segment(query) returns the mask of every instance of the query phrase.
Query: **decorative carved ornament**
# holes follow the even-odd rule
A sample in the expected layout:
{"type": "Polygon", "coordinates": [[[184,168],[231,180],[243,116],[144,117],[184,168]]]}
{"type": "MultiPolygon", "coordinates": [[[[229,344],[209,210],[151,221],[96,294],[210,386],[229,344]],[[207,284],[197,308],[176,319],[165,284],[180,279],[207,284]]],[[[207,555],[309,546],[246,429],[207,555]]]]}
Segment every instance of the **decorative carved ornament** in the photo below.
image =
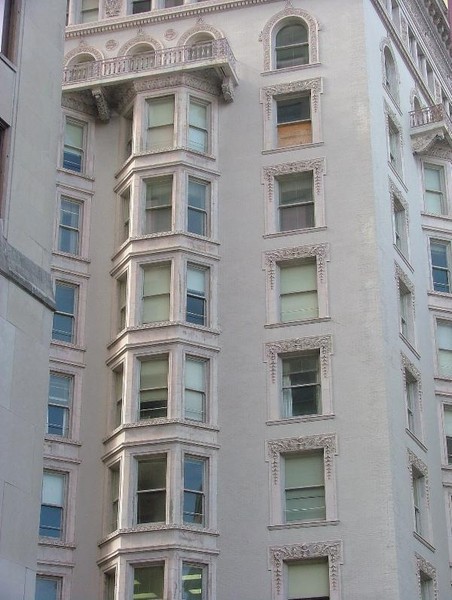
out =
{"type": "MultiPolygon", "coordinates": [[[[430,503],[430,497],[429,482],[428,469],[425,463],[419,458],[408,448],[408,467],[411,474],[413,473],[413,468],[417,470],[424,478],[425,483],[426,497],[427,505],[431,504],[430,503]]],[[[413,484],[413,476],[412,478],[412,486],[413,484]]]]}
{"type": "Polygon", "coordinates": [[[88,54],[92,55],[95,60],[103,60],[104,56],[98,49],[93,46],[88,45],[84,40],[81,40],[79,46],[73,49],[66,54],[64,58],[64,66],[66,67],[76,56],[88,54]]]}
{"type": "Polygon", "coordinates": [[[224,101],[228,103],[232,102],[234,100],[235,88],[231,77],[224,77],[223,81],[221,85],[221,89],[224,101]]]}
{"type": "Polygon", "coordinates": [[[164,38],[169,41],[170,41],[176,38],[177,36],[177,32],[175,29],[169,28],[171,29],[166,30],[164,34],[164,38]]]}
{"type": "Polygon", "coordinates": [[[309,63],[315,63],[319,62],[318,33],[319,26],[317,20],[313,18],[310,14],[303,10],[294,8],[289,2],[282,11],[275,14],[265,25],[259,37],[259,41],[263,42],[264,60],[264,71],[268,71],[272,69],[272,49],[274,42],[276,28],[275,27],[280,21],[294,18],[298,18],[303,20],[307,26],[308,30],[309,50],[309,63]]]}
{"type": "Polygon", "coordinates": [[[187,74],[182,73],[178,74],[170,75],[166,77],[158,77],[150,79],[144,79],[135,81],[133,85],[136,92],[160,90],[167,88],[183,86],[193,88],[193,89],[215,95],[219,94],[218,86],[209,79],[207,79],[187,74]]]}
{"type": "Polygon", "coordinates": [[[415,290],[414,285],[405,273],[398,264],[397,262],[394,262],[395,269],[394,273],[397,287],[400,294],[400,283],[402,282],[409,291],[411,295],[412,306],[413,310],[413,317],[415,314],[415,290]]]}
{"type": "Polygon", "coordinates": [[[105,44],[105,48],[110,51],[113,51],[119,44],[116,40],[112,39],[109,39],[105,44]]]}
{"type": "Polygon", "coordinates": [[[398,208],[396,202],[397,201],[402,205],[405,212],[406,222],[408,229],[409,215],[409,207],[400,190],[393,181],[390,176],[388,177],[389,183],[389,191],[392,201],[393,210],[397,212],[398,208]]]}
{"type": "Polygon", "coordinates": [[[399,94],[400,78],[399,71],[397,67],[397,64],[394,58],[395,53],[390,38],[384,38],[380,44],[381,58],[382,78],[382,82],[384,87],[392,98],[398,106],[400,103],[399,94]],[[392,57],[394,72],[394,79],[395,89],[389,89],[386,83],[386,67],[385,52],[385,48],[387,48],[392,57]]]}
{"type": "Polygon", "coordinates": [[[418,399],[421,410],[422,410],[422,386],[421,373],[411,361],[401,352],[401,365],[404,387],[407,383],[406,376],[406,371],[408,371],[412,377],[416,380],[417,386],[418,395],[418,399]]]}
{"type": "Polygon", "coordinates": [[[211,34],[214,39],[219,39],[226,38],[225,34],[213,26],[208,24],[201,17],[197,19],[197,24],[182,34],[179,39],[177,43],[178,46],[184,46],[190,38],[197,34],[202,33],[207,33],[211,34]]]}
{"type": "Polygon", "coordinates": [[[311,90],[312,101],[314,112],[318,112],[319,100],[319,96],[322,91],[322,82],[321,78],[316,78],[307,80],[286,83],[262,88],[262,100],[265,104],[265,112],[268,120],[271,118],[272,106],[273,99],[278,96],[311,90]]]}
{"type": "Polygon", "coordinates": [[[126,42],[121,46],[117,54],[118,57],[122,56],[126,56],[130,50],[136,45],[141,44],[149,44],[153,50],[163,49],[165,47],[159,41],[154,38],[150,36],[145,34],[141,28],[138,31],[137,35],[126,42]]]}
{"type": "MultiPolygon", "coordinates": [[[[435,147],[438,143],[443,150],[446,138],[444,130],[442,126],[438,124],[438,127],[430,131],[417,134],[411,134],[412,146],[413,153],[418,154],[426,153],[432,156],[435,156],[435,147]]],[[[446,157],[450,160],[452,153],[449,145],[449,150],[446,157]]]]}
{"type": "Polygon", "coordinates": [[[325,277],[326,263],[329,248],[327,243],[307,246],[294,247],[265,252],[265,264],[269,281],[270,287],[273,291],[275,281],[277,264],[287,260],[291,260],[314,257],[316,258],[318,275],[321,282],[324,282],[325,277]]]}
{"type": "Polygon", "coordinates": [[[294,352],[301,352],[309,350],[319,350],[322,373],[324,377],[328,377],[329,367],[329,357],[332,352],[332,339],[330,335],[320,336],[307,337],[268,343],[265,347],[266,357],[270,369],[272,384],[276,383],[277,366],[278,356],[281,355],[294,352]]]}
{"type": "Polygon", "coordinates": [[[81,91],[83,92],[71,93],[64,93],[62,96],[62,107],[89,115],[93,116],[97,116],[97,110],[92,95],[87,91],[81,91]]]}
{"type": "Polygon", "coordinates": [[[424,574],[432,580],[433,584],[433,588],[434,596],[433,600],[438,600],[438,591],[437,572],[435,567],[423,557],[417,553],[415,553],[417,572],[419,595],[420,598],[422,593],[421,586],[421,574],[424,574]]]}
{"type": "Polygon", "coordinates": [[[103,89],[100,87],[96,87],[91,90],[94,100],[95,100],[98,112],[98,116],[100,120],[106,122],[110,120],[110,108],[103,89]]]}
{"type": "Polygon", "coordinates": [[[342,543],[339,541],[320,542],[270,547],[269,551],[272,576],[277,596],[278,599],[282,591],[283,574],[284,564],[286,562],[309,559],[328,557],[329,569],[329,577],[332,589],[337,591],[339,579],[339,565],[342,561],[342,543]]]}
{"type": "Polygon", "coordinates": [[[122,0],[105,0],[104,7],[104,12],[106,17],[114,17],[119,15],[121,8],[122,0]]]}
{"type": "Polygon", "coordinates": [[[297,438],[290,438],[268,441],[267,445],[268,453],[268,458],[270,462],[273,479],[273,483],[277,485],[279,478],[281,455],[286,454],[314,450],[324,450],[324,457],[325,471],[328,479],[330,480],[332,476],[333,456],[337,453],[336,434],[321,434],[319,435],[306,436],[297,438]]]}
{"type": "Polygon", "coordinates": [[[322,158],[315,159],[281,164],[263,168],[263,178],[266,188],[268,202],[272,202],[274,197],[274,179],[279,176],[295,173],[299,173],[312,170],[314,175],[314,185],[316,194],[320,194],[322,189],[323,177],[325,173],[325,160],[322,158]]]}
{"type": "Polygon", "coordinates": [[[400,17],[400,21],[401,37],[403,43],[406,48],[409,49],[409,41],[408,24],[407,20],[401,15],[400,17]]]}

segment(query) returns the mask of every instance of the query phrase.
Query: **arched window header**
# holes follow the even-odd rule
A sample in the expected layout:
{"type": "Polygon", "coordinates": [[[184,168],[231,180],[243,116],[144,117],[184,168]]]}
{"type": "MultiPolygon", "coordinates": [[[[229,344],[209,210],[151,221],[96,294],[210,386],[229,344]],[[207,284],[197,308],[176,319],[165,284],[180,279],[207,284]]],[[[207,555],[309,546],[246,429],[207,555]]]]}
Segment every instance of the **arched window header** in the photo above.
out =
{"type": "Polygon", "coordinates": [[[283,25],[276,34],[275,41],[275,65],[277,69],[293,66],[303,65],[309,63],[309,44],[308,31],[304,22],[300,21],[296,21],[283,25]]]}

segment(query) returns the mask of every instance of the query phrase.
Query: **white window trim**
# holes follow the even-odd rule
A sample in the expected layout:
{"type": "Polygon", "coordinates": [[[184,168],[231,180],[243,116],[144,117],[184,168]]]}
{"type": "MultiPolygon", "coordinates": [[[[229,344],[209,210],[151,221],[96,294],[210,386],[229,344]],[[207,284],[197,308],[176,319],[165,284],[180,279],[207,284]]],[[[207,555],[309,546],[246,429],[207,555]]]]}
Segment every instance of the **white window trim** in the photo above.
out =
{"type": "Polygon", "coordinates": [[[65,109],[63,114],[61,134],[60,135],[59,160],[59,169],[63,172],[76,177],[81,177],[86,179],[92,179],[94,171],[94,119],[84,114],[65,109]],[[65,136],[65,126],[67,121],[83,126],[84,132],[84,142],[83,146],[84,158],[81,172],[72,171],[63,167],[64,140],[65,136]]]}
{"type": "Polygon", "coordinates": [[[284,580],[284,567],[286,563],[327,557],[329,566],[330,594],[330,600],[341,600],[340,579],[340,567],[343,553],[341,541],[320,541],[310,543],[286,545],[284,546],[273,546],[269,548],[269,561],[271,573],[272,585],[272,600],[286,600],[288,596],[284,580]]]}
{"type": "Polygon", "coordinates": [[[270,517],[270,529],[274,525],[278,528],[304,528],[314,525],[330,524],[337,521],[337,509],[335,475],[335,457],[337,453],[337,442],[335,434],[323,434],[302,437],[273,440],[267,442],[267,460],[269,464],[271,512],[270,517]],[[284,484],[281,476],[284,457],[288,455],[301,455],[316,450],[324,450],[324,487],[325,495],[326,515],[325,520],[285,522],[283,517],[285,505],[284,484]]]}
{"type": "Polygon", "coordinates": [[[415,292],[414,285],[398,264],[395,261],[394,266],[395,268],[394,273],[399,299],[400,299],[402,286],[407,290],[406,295],[410,295],[410,305],[409,309],[411,314],[407,316],[409,321],[407,324],[408,332],[408,337],[403,334],[401,326],[401,311],[400,302],[399,300],[399,311],[400,335],[403,340],[408,343],[409,347],[416,347],[416,313],[415,292]]]}
{"type": "Polygon", "coordinates": [[[111,319],[112,331],[112,337],[125,331],[129,325],[130,301],[129,303],[131,283],[128,265],[126,267],[115,273],[113,281],[114,288],[113,291],[113,313],[116,318],[111,319]],[[120,314],[121,305],[120,304],[119,289],[120,281],[125,278],[126,285],[125,319],[125,326],[121,329],[120,324],[121,319],[120,314]]]}
{"type": "Polygon", "coordinates": [[[406,237],[405,243],[406,245],[406,253],[397,247],[395,236],[395,221],[393,224],[394,236],[394,246],[396,250],[403,258],[411,269],[411,265],[409,264],[410,250],[409,221],[409,207],[407,202],[400,190],[389,176],[389,191],[391,199],[393,216],[394,222],[395,220],[395,213],[398,212],[396,203],[399,203],[402,207],[405,213],[405,229],[404,233],[406,237]]]}
{"type": "Polygon", "coordinates": [[[67,284],[76,287],[74,318],[74,342],[68,342],[52,339],[51,342],[52,346],[56,346],[84,350],[85,342],[85,327],[86,311],[87,285],[88,275],[71,273],[69,275],[66,270],[55,267],[52,267],[52,273],[53,279],[55,283],[67,284]]]}
{"type": "Polygon", "coordinates": [[[391,170],[402,183],[404,178],[404,142],[402,132],[403,131],[399,120],[393,110],[389,106],[385,100],[384,105],[385,120],[387,144],[388,160],[388,165],[391,170]],[[390,156],[390,140],[391,122],[395,130],[394,133],[398,139],[397,145],[400,156],[395,158],[400,158],[399,170],[391,163],[390,156]]]}
{"type": "Polygon", "coordinates": [[[270,151],[275,152],[288,151],[302,147],[308,147],[322,142],[322,125],[320,95],[323,91],[322,78],[315,78],[306,80],[280,84],[262,88],[260,95],[263,106],[264,151],[270,151]],[[277,126],[276,103],[278,99],[286,97],[295,97],[307,92],[310,94],[311,108],[311,120],[312,142],[308,144],[290,146],[278,147],[277,142],[277,126]]]}
{"type": "Polygon", "coordinates": [[[443,401],[440,402],[440,424],[439,431],[441,432],[442,438],[441,450],[442,454],[442,464],[443,468],[451,468],[452,464],[449,464],[448,460],[447,445],[446,438],[445,417],[444,413],[446,410],[452,412],[452,397],[446,396],[443,401]]]}
{"type": "Polygon", "coordinates": [[[58,185],[57,194],[57,202],[55,214],[54,241],[54,254],[60,255],[65,257],[69,257],[75,260],[89,261],[89,227],[91,215],[92,193],[69,187],[58,185]],[[59,237],[60,213],[62,198],[78,203],[81,207],[80,213],[79,236],[79,252],[76,254],[66,253],[58,249],[59,237]]]}
{"type": "Polygon", "coordinates": [[[319,38],[318,33],[319,25],[317,20],[307,12],[303,10],[297,9],[292,6],[288,6],[277,13],[270,18],[265,25],[259,38],[263,45],[263,70],[270,73],[274,71],[281,72],[307,67],[319,63],[319,38]],[[306,26],[308,31],[309,53],[309,62],[305,65],[300,65],[286,69],[280,69],[276,70],[274,51],[276,34],[284,24],[292,19],[303,21],[306,26]]]}
{"type": "Polygon", "coordinates": [[[382,65],[382,83],[384,88],[397,107],[398,109],[400,105],[400,78],[398,66],[395,57],[394,49],[389,38],[384,38],[380,45],[382,65]],[[391,55],[394,66],[394,86],[393,88],[386,84],[386,59],[385,52],[386,48],[391,55]]]}
{"type": "Polygon", "coordinates": [[[423,193],[423,211],[430,216],[442,218],[451,218],[452,186],[452,170],[450,162],[446,160],[442,160],[436,157],[430,157],[428,156],[422,160],[421,165],[422,165],[421,174],[421,182],[423,193]],[[443,175],[444,195],[443,201],[445,210],[443,214],[430,213],[426,211],[425,202],[425,178],[424,171],[425,165],[435,167],[442,170],[443,175]]]}
{"type": "Polygon", "coordinates": [[[448,297],[452,294],[452,247],[450,238],[439,237],[435,235],[436,236],[429,236],[428,241],[428,253],[429,269],[430,287],[429,294],[433,294],[448,297]],[[445,292],[439,291],[434,289],[433,270],[432,258],[431,253],[431,242],[446,246],[447,264],[447,269],[449,276],[449,282],[450,292],[445,292]]]}
{"type": "Polygon", "coordinates": [[[408,468],[410,476],[410,482],[412,498],[414,498],[414,491],[413,482],[415,475],[415,471],[421,474],[421,476],[424,480],[425,492],[425,504],[424,506],[425,514],[421,513],[422,520],[425,530],[422,535],[416,531],[414,511],[414,505],[413,508],[413,535],[421,541],[425,542],[431,548],[431,542],[432,530],[430,504],[430,490],[428,470],[427,465],[420,459],[409,449],[407,450],[408,458],[408,468]]]}
{"type": "Polygon", "coordinates": [[[328,293],[326,267],[329,257],[329,248],[328,244],[316,244],[318,245],[302,246],[276,250],[264,253],[264,267],[266,271],[267,293],[267,325],[274,325],[278,324],[282,326],[298,325],[309,322],[315,322],[321,319],[328,318],[328,293]],[[296,265],[297,261],[312,258],[316,260],[317,281],[318,317],[311,319],[301,320],[290,322],[282,322],[280,316],[279,265],[290,266],[291,260],[296,265]]]}
{"type": "Polygon", "coordinates": [[[62,442],[79,444],[80,430],[81,405],[82,399],[82,373],[83,369],[73,364],[68,364],[67,361],[59,361],[53,357],[50,360],[49,374],[53,373],[64,376],[68,376],[73,378],[72,402],[69,411],[68,437],[63,438],[59,436],[54,436],[50,434],[46,434],[46,438],[62,442]]]}
{"type": "Polygon", "coordinates": [[[438,600],[439,596],[437,576],[437,572],[435,567],[427,560],[417,553],[415,553],[416,568],[419,599],[422,600],[421,591],[421,574],[425,574],[427,576],[432,580],[433,584],[433,600],[438,600]]]}
{"type": "Polygon", "coordinates": [[[326,336],[308,337],[269,343],[265,345],[265,360],[267,364],[268,414],[270,423],[274,422],[279,424],[321,419],[327,416],[333,416],[331,370],[332,338],[327,334],[326,336]],[[281,357],[291,354],[300,353],[311,350],[319,350],[319,357],[322,413],[316,415],[302,416],[286,419],[282,418],[280,379],[278,375],[281,369],[281,357]]]}
{"type": "MultiPolygon", "coordinates": [[[[424,436],[423,407],[423,397],[422,388],[421,373],[409,359],[401,352],[401,366],[403,386],[403,395],[406,396],[406,387],[407,383],[406,378],[406,372],[408,371],[412,378],[416,381],[417,393],[417,398],[416,400],[417,404],[414,409],[417,411],[417,416],[419,431],[412,431],[409,426],[408,419],[408,408],[406,405],[406,430],[423,444],[424,436]]],[[[416,421],[416,415],[414,417],[416,421]]]]}
{"type": "Polygon", "coordinates": [[[297,230],[297,232],[315,229],[325,226],[325,200],[324,193],[325,159],[323,158],[316,159],[287,163],[263,168],[262,179],[264,186],[265,197],[266,201],[265,206],[265,231],[267,235],[289,235],[292,231],[280,231],[279,226],[279,208],[276,190],[278,185],[277,179],[281,176],[313,171],[313,192],[315,223],[314,227],[303,230],[297,230]]]}

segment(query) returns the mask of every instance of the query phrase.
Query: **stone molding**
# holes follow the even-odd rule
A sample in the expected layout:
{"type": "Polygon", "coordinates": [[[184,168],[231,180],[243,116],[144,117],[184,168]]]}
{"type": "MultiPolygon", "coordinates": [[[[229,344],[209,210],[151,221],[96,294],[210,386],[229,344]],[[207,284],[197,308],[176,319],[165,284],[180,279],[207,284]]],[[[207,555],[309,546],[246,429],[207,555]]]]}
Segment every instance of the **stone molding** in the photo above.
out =
{"type": "Polygon", "coordinates": [[[394,274],[398,291],[400,292],[400,282],[402,282],[409,291],[411,295],[411,299],[413,312],[413,318],[415,315],[415,290],[414,285],[402,269],[397,262],[394,262],[394,274]]]}
{"type": "Polygon", "coordinates": [[[336,434],[321,434],[319,435],[306,436],[295,438],[290,438],[275,440],[271,440],[267,442],[267,447],[268,459],[271,465],[271,470],[274,484],[277,485],[280,475],[280,458],[282,454],[285,454],[324,449],[324,458],[325,470],[328,480],[331,480],[332,476],[333,456],[337,454],[337,445],[336,434]]]}
{"type": "Polygon", "coordinates": [[[322,178],[325,174],[325,159],[323,158],[287,163],[277,165],[263,168],[263,178],[266,188],[268,202],[273,202],[274,198],[274,179],[280,176],[288,174],[294,174],[312,170],[314,177],[314,185],[316,193],[320,194],[322,187],[322,178]]]}
{"type": "Polygon", "coordinates": [[[76,56],[80,55],[89,54],[93,56],[94,60],[99,61],[105,58],[102,52],[100,52],[96,47],[88,45],[83,39],[79,42],[79,46],[75,48],[70,51],[65,55],[63,64],[65,68],[76,56]]]}
{"type": "Polygon", "coordinates": [[[178,41],[177,46],[182,46],[186,45],[190,38],[195,35],[199,33],[210,33],[214,39],[219,39],[226,38],[225,34],[218,29],[213,26],[206,23],[202,17],[199,17],[196,24],[181,35],[178,41]]]}
{"type": "MultiPolygon", "coordinates": [[[[431,505],[430,504],[430,497],[429,482],[428,469],[426,464],[419,458],[409,449],[407,450],[408,456],[408,467],[411,474],[413,473],[413,467],[424,477],[425,485],[426,496],[427,506],[431,505]]],[[[413,486],[413,476],[411,479],[411,483],[413,486]]]]}
{"type": "Polygon", "coordinates": [[[277,363],[279,355],[295,352],[302,352],[308,350],[319,350],[322,373],[324,377],[328,376],[330,367],[329,362],[329,358],[332,351],[332,338],[329,334],[324,336],[318,336],[299,338],[267,343],[265,346],[266,359],[269,365],[272,384],[276,383],[277,363]]]}
{"type": "Polygon", "coordinates": [[[389,192],[391,196],[392,204],[394,212],[397,208],[395,202],[396,199],[402,205],[405,212],[406,224],[408,230],[409,220],[409,206],[402,193],[400,189],[393,181],[391,177],[388,177],[389,192]]]}
{"type": "Polygon", "coordinates": [[[449,144],[445,141],[445,134],[442,126],[439,123],[437,127],[427,132],[417,134],[413,132],[411,136],[412,144],[412,151],[416,154],[427,154],[431,156],[436,156],[450,160],[452,159],[452,149],[449,144]]]}
{"type": "Polygon", "coordinates": [[[390,39],[387,37],[382,40],[380,44],[381,56],[382,78],[382,82],[384,87],[387,91],[392,99],[396,102],[397,106],[401,105],[400,104],[399,92],[400,86],[400,76],[399,71],[395,57],[395,53],[390,39]],[[387,48],[391,55],[393,61],[394,67],[394,72],[396,89],[390,89],[386,84],[386,68],[385,53],[385,48],[387,48]]]}
{"type": "Polygon", "coordinates": [[[305,91],[311,91],[312,103],[315,114],[318,110],[319,104],[319,97],[322,92],[322,78],[314,78],[306,80],[279,84],[262,88],[261,93],[262,101],[265,106],[265,113],[268,121],[270,120],[272,111],[272,102],[275,97],[305,91]]]}
{"type": "Polygon", "coordinates": [[[282,21],[297,18],[303,20],[307,26],[308,30],[309,50],[309,64],[319,62],[319,46],[318,33],[319,25],[316,19],[307,12],[301,9],[297,9],[288,1],[285,8],[277,13],[268,20],[259,36],[259,41],[263,43],[264,61],[264,71],[272,70],[272,50],[274,45],[275,37],[274,33],[276,25],[282,21]]]}
{"type": "Polygon", "coordinates": [[[130,39],[122,45],[118,51],[117,57],[126,56],[130,49],[139,44],[148,44],[153,47],[149,51],[155,50],[159,50],[164,48],[163,44],[154,38],[150,36],[145,34],[143,30],[139,28],[136,36],[130,39]]]}
{"type": "Polygon", "coordinates": [[[342,542],[338,541],[327,541],[325,542],[318,542],[280,546],[274,546],[269,548],[269,556],[272,573],[272,580],[275,593],[274,598],[278,600],[282,598],[283,576],[284,563],[286,562],[327,557],[329,565],[329,578],[332,590],[337,591],[339,586],[339,566],[342,562],[342,542]]]}
{"type": "Polygon", "coordinates": [[[93,96],[89,91],[85,91],[73,93],[63,93],[62,96],[62,103],[61,101],[62,108],[66,108],[72,110],[83,113],[86,115],[97,116],[97,111],[93,96]]]}
{"type": "Polygon", "coordinates": [[[91,91],[97,107],[98,115],[99,119],[104,122],[108,122],[111,116],[110,109],[104,90],[100,86],[92,89],[91,91]]]}
{"type": "Polygon", "coordinates": [[[114,17],[119,15],[121,8],[122,4],[122,0],[104,0],[104,12],[105,16],[109,18],[114,17]]]}
{"type": "Polygon", "coordinates": [[[326,262],[328,258],[329,247],[327,243],[313,245],[287,248],[266,252],[264,253],[265,261],[265,266],[270,287],[273,291],[276,275],[276,265],[280,262],[306,258],[316,257],[316,266],[318,275],[321,282],[325,281],[326,262]]]}
{"type": "Polygon", "coordinates": [[[420,409],[422,410],[423,406],[422,401],[422,386],[421,373],[419,369],[401,352],[401,367],[404,386],[407,384],[406,377],[406,371],[408,371],[417,382],[418,398],[420,409]]]}
{"type": "Polygon", "coordinates": [[[433,583],[433,589],[434,595],[433,600],[438,600],[438,591],[437,572],[435,567],[423,557],[417,553],[415,553],[415,557],[417,570],[418,587],[419,593],[419,597],[421,597],[422,590],[421,589],[421,573],[423,573],[429,577],[430,577],[433,583]]]}

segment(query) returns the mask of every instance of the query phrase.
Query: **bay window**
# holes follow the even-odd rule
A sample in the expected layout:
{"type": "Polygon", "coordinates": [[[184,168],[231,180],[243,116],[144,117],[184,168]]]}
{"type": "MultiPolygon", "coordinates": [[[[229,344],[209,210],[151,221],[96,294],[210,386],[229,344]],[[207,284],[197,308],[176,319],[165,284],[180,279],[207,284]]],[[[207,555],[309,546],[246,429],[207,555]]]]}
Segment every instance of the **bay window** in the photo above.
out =
{"type": "Polygon", "coordinates": [[[168,321],[170,317],[170,295],[171,273],[171,266],[168,264],[157,264],[144,266],[143,297],[143,315],[142,322],[145,323],[168,321]]]}
{"type": "Polygon", "coordinates": [[[135,567],[133,570],[133,600],[163,600],[164,596],[164,565],[157,564],[159,565],[150,565],[139,567],[135,567]]]}
{"type": "Polygon", "coordinates": [[[163,176],[146,181],[145,233],[152,233],[167,232],[172,230],[172,198],[173,180],[172,176],[163,176]]]}
{"type": "Polygon", "coordinates": [[[166,484],[167,462],[166,455],[153,457],[138,459],[137,507],[136,518],[138,524],[153,522],[166,522],[166,484]]]}
{"type": "Polygon", "coordinates": [[[174,115],[175,101],[174,96],[168,96],[164,97],[160,97],[147,100],[148,114],[147,148],[154,151],[159,150],[169,149],[174,147],[174,115]]]}
{"type": "Polygon", "coordinates": [[[199,325],[207,325],[207,311],[206,288],[206,278],[207,270],[196,266],[191,265],[187,267],[187,285],[186,308],[186,320],[187,322],[199,325]]]}
{"type": "Polygon", "coordinates": [[[190,98],[189,105],[189,116],[188,139],[188,147],[192,150],[204,153],[208,152],[209,144],[209,138],[208,134],[209,130],[208,122],[209,118],[209,108],[206,104],[194,99],[190,98]]]}
{"type": "Polygon", "coordinates": [[[162,418],[167,417],[168,399],[168,372],[169,368],[168,355],[140,361],[140,368],[139,419],[145,419],[162,418]]]}

